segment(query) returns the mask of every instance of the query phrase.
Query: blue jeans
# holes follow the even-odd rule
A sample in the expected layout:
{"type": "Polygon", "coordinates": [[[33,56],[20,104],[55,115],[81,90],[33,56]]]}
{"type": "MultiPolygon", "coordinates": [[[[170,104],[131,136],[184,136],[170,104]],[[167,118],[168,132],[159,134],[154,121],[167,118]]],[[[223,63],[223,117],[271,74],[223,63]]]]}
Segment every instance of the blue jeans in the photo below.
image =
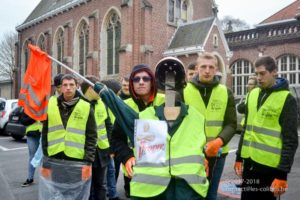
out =
{"type": "Polygon", "coordinates": [[[208,179],[210,183],[209,185],[209,189],[207,195],[205,199],[208,200],[216,200],[217,198],[217,193],[219,184],[222,174],[225,163],[225,161],[226,157],[215,157],[211,158],[207,158],[207,159],[209,163],[209,175],[208,179]]]}
{"type": "Polygon", "coordinates": [[[114,161],[111,157],[110,159],[107,167],[107,184],[108,192],[108,196],[111,200],[111,198],[115,198],[118,197],[116,186],[115,170],[114,161]]]}
{"type": "Polygon", "coordinates": [[[32,179],[34,178],[35,168],[31,163],[31,161],[33,158],[39,146],[40,140],[40,136],[27,136],[27,142],[29,153],[28,171],[28,179],[32,179]]]}

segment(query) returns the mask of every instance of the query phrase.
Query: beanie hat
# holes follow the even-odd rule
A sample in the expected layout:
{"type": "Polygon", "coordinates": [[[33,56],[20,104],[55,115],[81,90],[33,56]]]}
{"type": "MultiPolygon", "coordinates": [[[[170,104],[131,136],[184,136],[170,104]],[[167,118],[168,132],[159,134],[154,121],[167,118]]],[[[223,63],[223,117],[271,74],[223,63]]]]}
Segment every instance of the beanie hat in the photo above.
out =
{"type": "Polygon", "coordinates": [[[60,74],[57,74],[54,78],[54,86],[57,87],[61,85],[62,84],[61,80],[64,75],[65,74],[58,73],[60,74]]]}

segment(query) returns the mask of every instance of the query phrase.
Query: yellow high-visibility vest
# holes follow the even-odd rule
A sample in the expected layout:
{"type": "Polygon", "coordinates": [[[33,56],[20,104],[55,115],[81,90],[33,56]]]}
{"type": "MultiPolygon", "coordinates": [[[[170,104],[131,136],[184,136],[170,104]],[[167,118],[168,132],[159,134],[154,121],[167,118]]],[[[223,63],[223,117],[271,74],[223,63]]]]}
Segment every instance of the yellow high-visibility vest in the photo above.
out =
{"type": "Polygon", "coordinates": [[[72,158],[80,159],[84,159],[84,148],[86,137],[85,135],[88,118],[90,110],[90,104],[80,99],[74,108],[69,118],[65,129],[63,125],[59,110],[57,104],[57,98],[53,98],[53,100],[49,101],[48,108],[48,132],[47,136],[48,146],[48,155],[51,156],[62,152],[66,155],[72,158]]]}
{"type": "Polygon", "coordinates": [[[107,118],[107,113],[106,108],[103,102],[99,99],[95,105],[95,119],[97,127],[97,144],[100,149],[106,149],[110,147],[109,143],[106,129],[105,125],[105,121],[107,118]]]}
{"type": "MultiPolygon", "coordinates": [[[[226,86],[219,84],[213,88],[207,107],[206,107],[204,102],[199,91],[195,86],[190,83],[189,82],[184,90],[184,100],[186,104],[195,107],[205,118],[205,131],[208,141],[215,139],[221,132],[223,128],[225,113],[227,106],[228,98],[228,94],[226,86]]],[[[222,153],[228,153],[229,149],[228,145],[226,145],[221,148],[223,148],[222,153]]]]}
{"type": "Polygon", "coordinates": [[[254,161],[263,165],[271,167],[276,168],[280,162],[282,146],[281,132],[282,128],[279,123],[279,120],[284,104],[289,93],[288,91],[282,91],[272,92],[269,97],[265,100],[264,104],[257,111],[258,96],[259,98],[260,88],[256,88],[251,91],[248,98],[247,105],[248,111],[246,129],[243,140],[243,143],[241,153],[241,158],[250,158],[254,161]]]}
{"type": "MultiPolygon", "coordinates": [[[[130,191],[132,196],[147,198],[156,196],[165,191],[172,177],[184,179],[191,188],[204,198],[207,194],[209,183],[206,177],[204,162],[205,157],[203,152],[203,148],[206,143],[206,137],[204,131],[204,118],[194,107],[189,107],[188,111],[188,115],[185,116],[180,126],[172,137],[168,134],[166,144],[166,162],[161,164],[150,163],[138,164],[133,167],[134,174],[130,184],[130,191]]],[[[155,111],[153,107],[150,107],[139,114],[139,119],[146,119],[159,120],[156,115],[155,111]]],[[[133,152],[136,154],[138,150],[133,152]]]]}

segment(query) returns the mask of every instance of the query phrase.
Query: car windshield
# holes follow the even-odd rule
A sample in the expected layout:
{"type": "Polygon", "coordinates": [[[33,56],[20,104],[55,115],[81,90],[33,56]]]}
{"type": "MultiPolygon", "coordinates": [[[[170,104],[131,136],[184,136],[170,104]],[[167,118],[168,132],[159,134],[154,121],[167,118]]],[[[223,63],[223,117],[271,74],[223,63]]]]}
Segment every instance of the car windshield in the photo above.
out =
{"type": "Polygon", "coordinates": [[[12,109],[16,107],[18,102],[13,102],[11,105],[11,107],[12,109]]]}
{"type": "Polygon", "coordinates": [[[5,108],[5,103],[7,102],[3,101],[1,102],[0,103],[0,111],[3,111],[5,108]]]}

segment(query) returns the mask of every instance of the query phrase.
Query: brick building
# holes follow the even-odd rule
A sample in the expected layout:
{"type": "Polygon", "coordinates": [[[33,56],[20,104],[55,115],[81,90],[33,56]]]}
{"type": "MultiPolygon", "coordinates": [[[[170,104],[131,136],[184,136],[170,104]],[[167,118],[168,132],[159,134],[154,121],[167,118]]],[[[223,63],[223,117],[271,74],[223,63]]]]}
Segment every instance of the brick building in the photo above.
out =
{"type": "Polygon", "coordinates": [[[253,29],[230,33],[225,34],[230,50],[234,53],[230,60],[230,71],[232,76],[231,83],[233,91],[236,96],[242,96],[246,94],[246,85],[248,81],[248,77],[254,73],[254,64],[256,59],[260,56],[265,55],[269,55],[275,58],[278,63],[278,73],[279,77],[286,77],[289,81],[290,85],[300,89],[300,15],[299,17],[300,0],[296,0],[296,1],[264,20],[253,29]]]}
{"type": "MultiPolygon", "coordinates": [[[[104,79],[112,78],[116,79],[128,73],[135,64],[142,63],[148,64],[153,68],[158,61],[165,56],[170,55],[176,56],[181,59],[187,64],[195,59],[197,55],[205,50],[215,51],[219,52],[220,57],[228,57],[229,51],[224,35],[219,27],[219,23],[216,16],[217,10],[214,0],[42,0],[38,5],[21,25],[16,27],[19,34],[19,41],[16,49],[18,69],[15,80],[16,97],[20,86],[20,81],[26,69],[29,57],[29,52],[27,48],[28,43],[36,44],[50,55],[66,64],[83,75],[92,74],[104,79]],[[174,39],[178,30],[190,26],[180,38],[187,43],[178,43],[174,39]],[[206,32],[200,36],[201,42],[194,33],[195,29],[206,32]],[[203,20],[208,22],[203,28],[200,24],[203,20]]],[[[57,64],[53,62],[52,71],[53,76],[59,72],[66,72],[57,64]]],[[[226,68],[220,70],[226,76],[226,68]]]]}

